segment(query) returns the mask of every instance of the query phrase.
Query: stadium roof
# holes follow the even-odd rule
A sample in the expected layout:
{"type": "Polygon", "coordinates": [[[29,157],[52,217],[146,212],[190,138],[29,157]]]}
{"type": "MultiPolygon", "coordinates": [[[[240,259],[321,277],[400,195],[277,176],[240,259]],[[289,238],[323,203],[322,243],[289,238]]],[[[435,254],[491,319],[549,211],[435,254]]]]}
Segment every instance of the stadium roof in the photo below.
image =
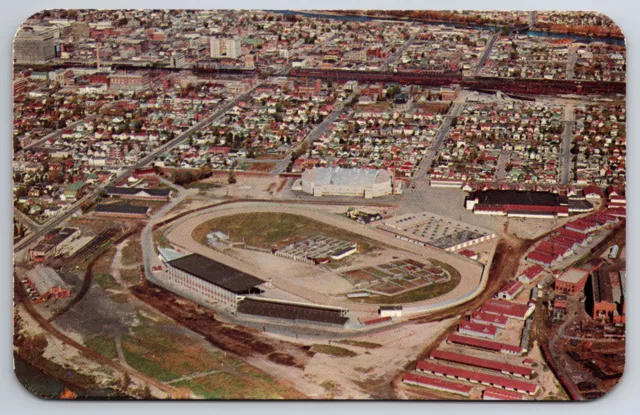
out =
{"type": "Polygon", "coordinates": [[[265,281],[223,264],[198,254],[191,254],[173,260],[168,262],[171,267],[176,268],[196,277],[211,283],[236,294],[246,293],[252,288],[264,283],[265,281]]]}
{"type": "Polygon", "coordinates": [[[327,168],[316,168],[306,171],[304,175],[306,179],[315,182],[316,185],[335,185],[358,186],[369,186],[375,183],[383,183],[389,181],[389,175],[387,171],[372,169],[357,169],[333,167],[327,168]]]}

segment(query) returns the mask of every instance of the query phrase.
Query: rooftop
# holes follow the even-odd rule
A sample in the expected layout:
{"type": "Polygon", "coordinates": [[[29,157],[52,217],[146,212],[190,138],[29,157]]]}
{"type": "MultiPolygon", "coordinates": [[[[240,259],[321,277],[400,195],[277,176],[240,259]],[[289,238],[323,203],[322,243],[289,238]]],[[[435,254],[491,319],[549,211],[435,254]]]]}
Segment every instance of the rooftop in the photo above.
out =
{"type": "Polygon", "coordinates": [[[265,281],[213,260],[199,254],[191,254],[172,260],[167,263],[172,267],[178,269],[236,294],[246,293],[255,287],[264,283],[265,281]]]}

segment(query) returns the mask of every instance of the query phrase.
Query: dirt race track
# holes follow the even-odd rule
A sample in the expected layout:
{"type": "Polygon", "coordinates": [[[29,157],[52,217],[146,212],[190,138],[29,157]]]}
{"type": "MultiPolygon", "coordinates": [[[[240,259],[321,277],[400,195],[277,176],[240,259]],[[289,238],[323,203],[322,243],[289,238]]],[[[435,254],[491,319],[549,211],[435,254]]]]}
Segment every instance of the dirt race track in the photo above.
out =
{"type": "Polygon", "coordinates": [[[192,234],[195,228],[202,223],[218,217],[236,214],[256,212],[274,212],[296,214],[359,234],[385,245],[390,246],[412,258],[427,260],[431,258],[447,263],[457,269],[461,276],[461,283],[451,291],[442,296],[410,304],[414,308],[419,305],[421,312],[433,311],[454,306],[467,301],[479,294],[483,289],[486,280],[483,276],[483,266],[477,262],[433,248],[415,245],[398,239],[369,227],[359,225],[352,221],[330,212],[325,204],[317,208],[297,206],[289,204],[267,204],[244,202],[217,207],[186,216],[173,225],[165,234],[168,240],[174,245],[191,252],[200,254],[265,280],[271,279],[273,286],[313,303],[344,307],[356,312],[373,313],[377,311],[378,305],[351,302],[342,296],[331,295],[334,290],[322,288],[322,281],[318,286],[318,279],[327,278],[325,285],[332,285],[330,278],[339,278],[344,285],[345,280],[335,274],[315,266],[307,265],[264,253],[234,249],[237,254],[231,256],[203,245],[193,239],[192,234]]]}

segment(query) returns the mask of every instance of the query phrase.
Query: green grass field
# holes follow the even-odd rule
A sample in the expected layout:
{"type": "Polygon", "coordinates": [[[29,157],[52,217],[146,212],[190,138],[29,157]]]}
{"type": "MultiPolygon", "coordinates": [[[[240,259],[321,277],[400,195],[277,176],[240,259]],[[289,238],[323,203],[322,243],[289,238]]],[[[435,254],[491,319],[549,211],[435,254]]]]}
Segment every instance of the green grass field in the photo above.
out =
{"type": "Polygon", "coordinates": [[[117,290],[122,288],[113,277],[109,274],[94,274],[92,277],[93,281],[95,281],[101,287],[106,290],[110,289],[117,290]]]}
{"type": "Polygon", "coordinates": [[[214,230],[219,230],[230,236],[233,241],[240,242],[244,241],[246,244],[266,248],[276,245],[280,247],[316,235],[321,235],[356,242],[361,253],[372,251],[376,247],[376,242],[357,234],[298,215],[272,212],[259,212],[230,215],[210,220],[201,224],[193,230],[193,236],[196,241],[205,244],[206,235],[214,230]]]}
{"type": "Polygon", "coordinates": [[[117,351],[115,341],[112,335],[96,335],[86,339],[85,344],[86,346],[107,358],[112,359],[117,358],[117,351]]]}

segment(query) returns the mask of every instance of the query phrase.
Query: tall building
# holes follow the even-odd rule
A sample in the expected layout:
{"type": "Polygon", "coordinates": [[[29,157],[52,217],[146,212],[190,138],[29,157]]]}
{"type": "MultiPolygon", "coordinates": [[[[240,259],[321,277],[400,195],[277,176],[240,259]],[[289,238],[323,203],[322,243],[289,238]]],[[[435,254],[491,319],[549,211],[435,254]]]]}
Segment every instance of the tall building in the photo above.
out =
{"type": "Polygon", "coordinates": [[[24,28],[17,33],[14,39],[14,64],[44,64],[55,57],[55,30],[50,30],[36,31],[30,28],[24,28]]]}
{"type": "Polygon", "coordinates": [[[210,39],[210,56],[213,58],[227,58],[236,59],[241,56],[241,42],[239,38],[220,38],[214,37],[210,39]]]}
{"type": "Polygon", "coordinates": [[[170,66],[174,68],[184,68],[185,64],[185,54],[182,52],[174,52],[170,57],[170,66]]]}

